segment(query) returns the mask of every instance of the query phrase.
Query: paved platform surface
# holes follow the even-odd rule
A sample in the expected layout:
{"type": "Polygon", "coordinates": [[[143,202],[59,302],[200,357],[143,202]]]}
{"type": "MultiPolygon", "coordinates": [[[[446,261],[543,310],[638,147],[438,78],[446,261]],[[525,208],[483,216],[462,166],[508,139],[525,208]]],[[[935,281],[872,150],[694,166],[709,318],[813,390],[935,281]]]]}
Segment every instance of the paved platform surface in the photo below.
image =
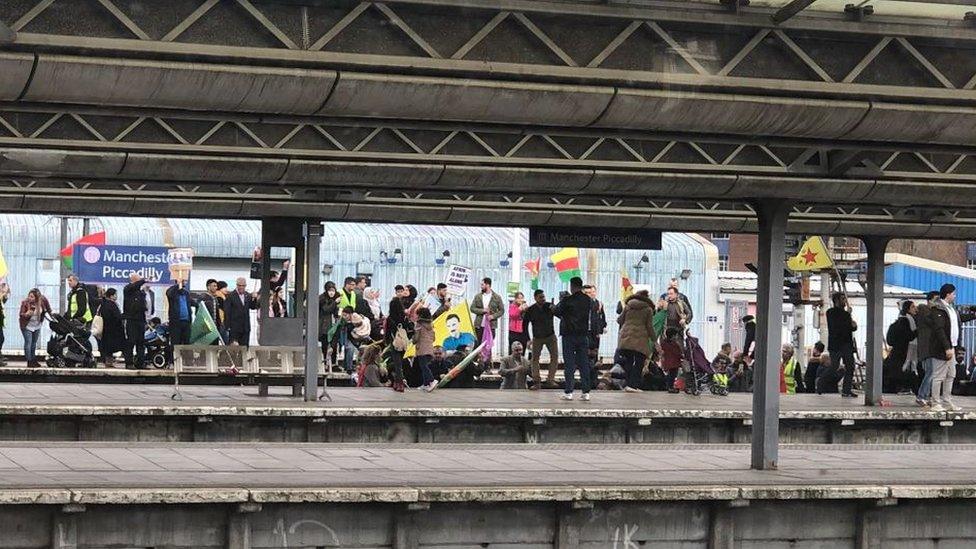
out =
{"type": "MultiPolygon", "coordinates": [[[[709,394],[697,397],[660,392],[630,393],[615,391],[594,392],[592,402],[559,400],[559,390],[527,391],[508,391],[481,389],[444,389],[429,393],[413,389],[401,394],[386,388],[329,388],[333,400],[309,403],[289,396],[289,389],[273,388],[271,397],[258,397],[256,387],[182,386],[183,401],[172,401],[172,387],[156,385],[0,383],[0,414],[42,415],[195,415],[330,417],[543,417],[666,418],[670,417],[747,419],[751,417],[751,394],[740,393],[722,397],[709,394]]],[[[957,413],[936,413],[917,407],[911,396],[889,396],[892,406],[865,407],[860,399],[845,399],[837,395],[782,395],[781,419],[914,419],[921,420],[976,419],[976,397],[957,397],[955,401],[965,409],[957,413]]]]}
{"type": "Polygon", "coordinates": [[[404,501],[427,498],[432,500],[633,499],[679,499],[914,498],[949,497],[976,498],[976,445],[889,446],[784,446],[777,471],[750,470],[748,445],[636,445],[609,448],[604,445],[442,445],[226,444],[221,445],[132,443],[4,443],[0,445],[0,503],[55,502],[107,503],[236,501],[242,498],[263,501],[404,501]]]}

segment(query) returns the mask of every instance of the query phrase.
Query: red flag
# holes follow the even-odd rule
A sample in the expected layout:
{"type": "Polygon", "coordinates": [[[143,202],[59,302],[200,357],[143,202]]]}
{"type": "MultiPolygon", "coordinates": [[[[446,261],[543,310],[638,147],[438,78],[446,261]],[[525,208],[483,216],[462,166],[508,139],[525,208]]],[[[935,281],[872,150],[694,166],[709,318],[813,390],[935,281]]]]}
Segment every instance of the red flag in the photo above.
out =
{"type": "Polygon", "coordinates": [[[73,268],[73,250],[76,245],[83,244],[102,246],[106,244],[106,233],[104,231],[84,236],[61,250],[59,255],[66,266],[69,269],[73,268]]]}

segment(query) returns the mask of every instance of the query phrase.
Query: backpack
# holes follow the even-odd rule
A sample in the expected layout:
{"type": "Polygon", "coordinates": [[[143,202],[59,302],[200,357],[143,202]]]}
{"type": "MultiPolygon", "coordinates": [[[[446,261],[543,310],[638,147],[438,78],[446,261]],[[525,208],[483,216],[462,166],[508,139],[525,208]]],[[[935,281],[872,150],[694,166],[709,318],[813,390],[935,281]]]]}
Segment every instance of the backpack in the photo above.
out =
{"type": "Polygon", "coordinates": [[[394,349],[399,352],[404,352],[407,350],[410,340],[405,329],[402,324],[398,324],[396,330],[392,343],[394,349]]]}

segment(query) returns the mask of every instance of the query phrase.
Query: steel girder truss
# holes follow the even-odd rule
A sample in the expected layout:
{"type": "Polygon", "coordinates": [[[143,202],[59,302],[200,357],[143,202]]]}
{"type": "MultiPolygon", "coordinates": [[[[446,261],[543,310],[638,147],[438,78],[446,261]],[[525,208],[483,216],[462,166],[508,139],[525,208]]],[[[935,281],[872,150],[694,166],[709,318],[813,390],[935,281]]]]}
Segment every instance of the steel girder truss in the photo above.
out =
{"type": "MultiPolygon", "coordinates": [[[[309,192],[284,186],[203,183],[197,184],[48,178],[42,179],[0,176],[0,207],[9,208],[15,196],[25,207],[41,205],[45,211],[83,213],[97,203],[104,212],[116,214],[248,217],[279,214],[279,207],[290,202],[303,210],[305,216],[333,219],[484,225],[526,225],[604,223],[607,216],[613,216],[615,226],[651,226],[670,230],[754,232],[756,211],[749,202],[736,201],[605,198],[590,196],[566,197],[527,193],[411,192],[390,190],[354,191],[343,189],[309,192]]],[[[792,230],[805,233],[867,235],[888,233],[897,225],[901,237],[976,238],[976,209],[945,208],[922,211],[879,206],[848,207],[797,203],[792,210],[790,220],[792,230]],[[838,218],[858,228],[856,234],[838,224],[838,218]]]]}
{"type": "MultiPolygon", "coordinates": [[[[963,27],[941,32],[919,25],[868,25],[816,19],[775,27],[767,17],[739,18],[710,11],[594,6],[509,0],[392,0],[385,2],[330,1],[316,2],[186,0],[170,2],[137,2],[130,0],[39,0],[0,3],[0,18],[19,34],[18,42],[31,46],[76,48],[81,43],[69,37],[84,37],[86,46],[126,49],[125,43],[153,43],[153,49],[131,46],[142,53],[166,54],[166,44],[192,44],[195,55],[249,56],[242,47],[305,52],[309,62],[338,62],[363,57],[370,64],[393,63],[431,69],[466,68],[455,62],[472,61],[491,63],[493,75],[503,72],[503,65],[526,65],[576,70],[551,73],[583,78],[602,69],[636,71],[636,82],[644,75],[673,76],[673,83],[713,85],[767,81],[805,82],[819,85],[802,89],[828,92],[856,87],[862,94],[902,88],[924,90],[924,98],[976,100],[976,62],[976,31],[963,27]],[[420,65],[408,58],[425,60],[420,65]]],[[[287,60],[303,60],[292,54],[287,60]]],[[[483,63],[476,70],[487,71],[483,63]]]]}
{"type": "MultiPolygon", "coordinates": [[[[780,176],[786,185],[791,177],[826,178],[838,164],[822,145],[676,136],[643,135],[593,131],[538,131],[524,133],[514,128],[360,120],[241,116],[128,109],[123,115],[111,109],[82,108],[58,109],[48,106],[0,105],[0,148],[126,153],[141,152],[223,158],[334,160],[362,162],[435,163],[536,168],[557,168],[668,172],[676,174],[755,174],[780,176]]],[[[3,203],[4,197],[48,198],[48,209],[79,207],[92,202],[65,199],[89,198],[118,213],[165,214],[166,200],[178,204],[172,211],[187,215],[257,216],[231,203],[298,205],[308,215],[343,218],[351,203],[359,206],[351,218],[492,224],[509,215],[513,224],[565,220],[580,223],[595,216],[613,216],[616,223],[681,229],[754,230],[755,212],[747,199],[681,199],[681,189],[673,196],[561,192],[553,184],[543,191],[531,188],[489,191],[469,188],[381,189],[371,185],[303,184],[224,180],[218,176],[206,181],[172,179],[135,181],[121,177],[41,177],[31,174],[1,176],[0,204],[16,209],[17,201],[3,203]],[[137,205],[105,206],[113,201],[125,204],[135,197],[147,202],[137,205]]],[[[871,204],[841,206],[798,201],[791,217],[791,227],[823,233],[870,234],[873,227],[900,226],[904,236],[976,235],[976,208],[954,207],[921,209],[871,204]],[[936,233],[927,231],[933,223],[952,227],[951,231],[936,233]]],[[[849,149],[843,162],[854,171],[881,170],[884,178],[970,185],[976,178],[976,151],[931,151],[891,149],[849,149]]]]}
{"type": "Polygon", "coordinates": [[[920,181],[976,183],[976,150],[944,148],[928,151],[894,145],[846,143],[844,150],[834,150],[836,143],[810,143],[728,137],[678,136],[614,132],[479,127],[475,125],[415,124],[400,121],[334,120],[265,117],[257,118],[130,110],[124,115],[105,109],[59,109],[0,104],[0,144],[49,148],[74,148],[254,156],[318,158],[326,159],[472,163],[512,166],[618,169],[649,169],[682,172],[837,177],[848,175],[920,181]]]}

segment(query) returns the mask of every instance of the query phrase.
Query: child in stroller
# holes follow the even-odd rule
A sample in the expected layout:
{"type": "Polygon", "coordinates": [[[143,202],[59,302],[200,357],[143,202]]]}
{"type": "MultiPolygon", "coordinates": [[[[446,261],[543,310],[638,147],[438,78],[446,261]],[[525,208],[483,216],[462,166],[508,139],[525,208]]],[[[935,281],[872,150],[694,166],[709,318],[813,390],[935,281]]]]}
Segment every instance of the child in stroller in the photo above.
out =
{"type": "Polygon", "coordinates": [[[164,368],[173,363],[173,349],[170,343],[168,324],[162,323],[158,317],[153,317],[147,324],[147,329],[145,336],[146,357],[148,362],[158,369],[164,368]]]}

